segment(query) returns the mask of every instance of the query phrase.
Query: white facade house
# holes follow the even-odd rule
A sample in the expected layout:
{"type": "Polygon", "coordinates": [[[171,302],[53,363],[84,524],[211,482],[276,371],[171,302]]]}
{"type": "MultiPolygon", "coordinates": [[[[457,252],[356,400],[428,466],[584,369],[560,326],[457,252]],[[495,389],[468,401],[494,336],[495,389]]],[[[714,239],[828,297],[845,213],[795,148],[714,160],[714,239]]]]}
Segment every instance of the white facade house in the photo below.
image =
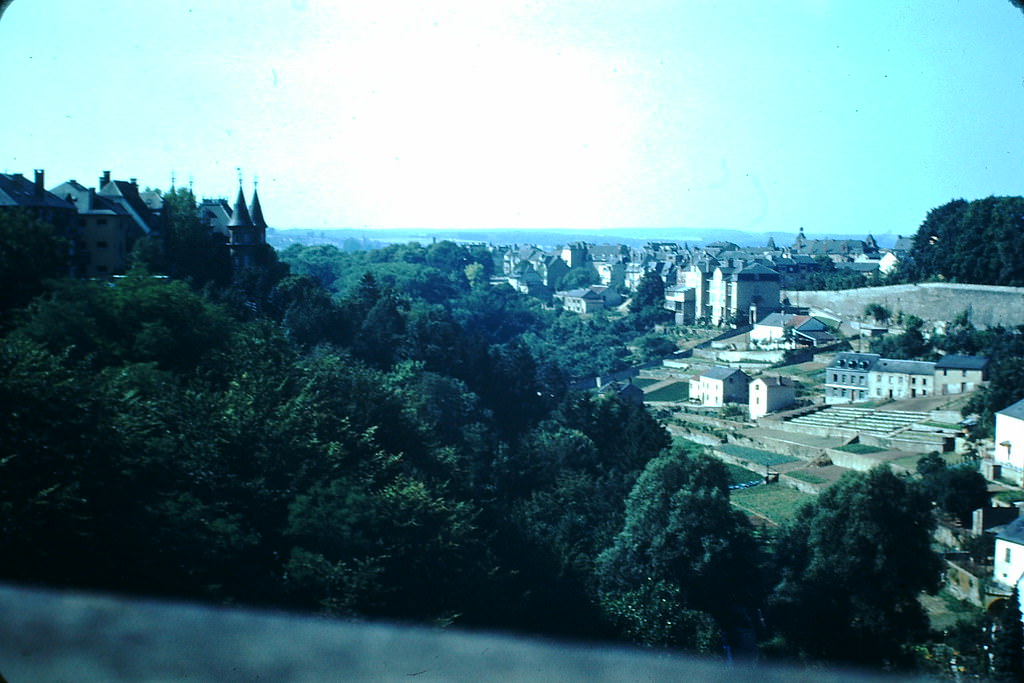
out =
{"type": "Polygon", "coordinates": [[[993,456],[995,464],[1001,466],[1004,476],[1019,483],[1024,479],[1024,399],[1004,409],[997,412],[995,416],[995,446],[993,456]]]}
{"type": "Polygon", "coordinates": [[[699,400],[705,407],[721,407],[728,403],[744,403],[748,398],[748,387],[749,377],[742,371],[738,369],[725,367],[713,367],[690,380],[689,394],[691,398],[699,400]]]}
{"type": "Polygon", "coordinates": [[[1003,530],[996,535],[993,571],[993,578],[998,582],[1011,588],[1017,585],[1024,574],[1024,518],[1018,518],[1005,526],[1003,530]]]}
{"type": "Polygon", "coordinates": [[[770,413],[791,407],[795,402],[795,386],[791,379],[779,376],[769,376],[765,377],[759,377],[750,382],[748,398],[750,419],[756,419],[770,413]]]}
{"type": "Polygon", "coordinates": [[[926,361],[903,360],[880,358],[869,368],[868,379],[869,397],[876,399],[880,398],[897,400],[929,396],[934,394],[934,363],[926,361]]]}

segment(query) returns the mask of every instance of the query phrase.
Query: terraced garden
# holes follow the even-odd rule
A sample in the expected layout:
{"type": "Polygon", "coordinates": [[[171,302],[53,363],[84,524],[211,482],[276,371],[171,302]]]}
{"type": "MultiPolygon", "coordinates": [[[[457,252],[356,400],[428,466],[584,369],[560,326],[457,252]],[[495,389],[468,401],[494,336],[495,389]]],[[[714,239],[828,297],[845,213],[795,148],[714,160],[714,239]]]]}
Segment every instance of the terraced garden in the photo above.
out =
{"type": "Polygon", "coordinates": [[[677,402],[689,400],[689,386],[688,382],[678,381],[665,386],[645,394],[644,401],[658,401],[677,402]]]}
{"type": "Polygon", "coordinates": [[[723,444],[715,447],[717,450],[748,462],[763,466],[773,466],[790,462],[795,462],[797,458],[734,444],[723,444]]]}
{"type": "Polygon", "coordinates": [[[813,496],[790,487],[778,484],[770,484],[732,491],[730,495],[731,500],[735,506],[744,511],[751,512],[776,524],[782,524],[791,519],[802,505],[813,498],[813,496]]]}

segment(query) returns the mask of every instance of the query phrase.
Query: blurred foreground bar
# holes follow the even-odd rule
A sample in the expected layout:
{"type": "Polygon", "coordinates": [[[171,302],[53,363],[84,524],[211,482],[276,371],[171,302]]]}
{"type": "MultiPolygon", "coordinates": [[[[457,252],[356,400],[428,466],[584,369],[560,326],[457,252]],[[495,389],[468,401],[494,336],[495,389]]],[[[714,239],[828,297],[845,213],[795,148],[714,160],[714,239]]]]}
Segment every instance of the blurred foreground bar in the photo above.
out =
{"type": "Polygon", "coordinates": [[[336,681],[496,682],[521,681],[577,681],[591,683],[618,681],[783,682],[874,681],[894,679],[834,670],[811,670],[741,665],[641,650],[568,644],[493,634],[352,622],[308,616],[171,603],[83,593],[54,591],[0,585],[0,672],[8,682],[80,681],[263,681],[277,683],[336,681]]]}

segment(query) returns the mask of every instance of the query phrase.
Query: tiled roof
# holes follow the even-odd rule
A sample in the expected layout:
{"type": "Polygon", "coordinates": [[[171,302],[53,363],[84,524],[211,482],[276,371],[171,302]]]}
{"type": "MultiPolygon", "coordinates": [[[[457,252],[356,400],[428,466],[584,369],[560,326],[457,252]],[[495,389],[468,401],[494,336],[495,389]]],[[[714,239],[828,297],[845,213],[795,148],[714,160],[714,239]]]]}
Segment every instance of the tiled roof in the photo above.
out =
{"type": "Polygon", "coordinates": [[[744,374],[740,369],[718,366],[709,369],[701,373],[699,377],[702,377],[721,380],[726,379],[736,373],[744,374]]]}
{"type": "Polygon", "coordinates": [[[45,190],[39,192],[36,183],[20,174],[0,174],[0,206],[34,208],[48,208],[73,209],[72,205],[54,194],[45,190]]]}
{"type": "Polygon", "coordinates": [[[988,359],[984,357],[955,354],[948,354],[935,363],[935,369],[954,369],[977,370],[983,370],[988,364],[988,359]]]}
{"type": "Polygon", "coordinates": [[[828,368],[833,369],[843,369],[866,370],[871,369],[875,362],[881,359],[879,354],[846,352],[842,352],[837,354],[835,358],[828,368]]]}
{"type": "Polygon", "coordinates": [[[253,223],[246,205],[243,192],[240,186],[232,213],[232,217],[228,224],[228,227],[253,227],[253,223]]]}
{"type": "Polygon", "coordinates": [[[755,378],[753,381],[759,381],[769,386],[793,386],[794,384],[793,380],[789,378],[775,375],[770,376],[763,376],[755,378]]]}
{"type": "Polygon", "coordinates": [[[997,411],[997,415],[1001,414],[1006,416],[1024,420],[1024,399],[1023,399],[1001,410],[997,411]]]}
{"type": "Polygon", "coordinates": [[[888,359],[880,358],[871,369],[877,372],[883,372],[901,374],[930,375],[934,374],[935,365],[933,362],[908,360],[888,359]]]}
{"type": "Polygon", "coordinates": [[[997,538],[1024,545],[1024,518],[1018,518],[1006,525],[1001,532],[997,533],[997,538]]]}
{"type": "Polygon", "coordinates": [[[77,213],[81,215],[114,215],[125,216],[131,214],[121,204],[99,195],[74,180],[70,180],[52,189],[51,192],[75,205],[77,213]]]}

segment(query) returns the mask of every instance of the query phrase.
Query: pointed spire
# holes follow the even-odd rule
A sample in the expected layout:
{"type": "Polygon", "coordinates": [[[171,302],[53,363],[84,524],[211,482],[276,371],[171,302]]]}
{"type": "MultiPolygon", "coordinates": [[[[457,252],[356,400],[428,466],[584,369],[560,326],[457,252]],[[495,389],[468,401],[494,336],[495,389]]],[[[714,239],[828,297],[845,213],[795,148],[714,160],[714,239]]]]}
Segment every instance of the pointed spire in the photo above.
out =
{"type": "Polygon", "coordinates": [[[253,223],[246,205],[242,188],[240,186],[237,198],[233,210],[232,215],[227,227],[252,227],[253,223]]]}
{"type": "Polygon", "coordinates": [[[258,196],[258,192],[254,181],[254,192],[250,212],[253,226],[258,228],[265,229],[267,224],[264,218],[258,196]]]}

